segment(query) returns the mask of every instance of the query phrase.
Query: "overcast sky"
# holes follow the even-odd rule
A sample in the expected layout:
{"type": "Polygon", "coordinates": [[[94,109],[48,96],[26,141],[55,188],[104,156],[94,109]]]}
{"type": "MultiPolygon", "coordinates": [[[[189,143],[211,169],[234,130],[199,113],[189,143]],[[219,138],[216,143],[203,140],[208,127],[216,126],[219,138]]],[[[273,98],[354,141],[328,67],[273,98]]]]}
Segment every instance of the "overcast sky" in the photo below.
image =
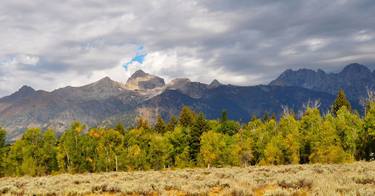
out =
{"type": "Polygon", "coordinates": [[[8,94],[26,84],[37,89],[50,90],[68,85],[78,86],[92,82],[106,76],[124,83],[131,73],[138,69],[170,79],[177,77],[188,77],[195,81],[208,82],[215,78],[223,82],[241,85],[266,84],[286,69],[308,68],[335,71],[340,70],[344,65],[354,62],[366,64],[373,70],[375,63],[375,0],[294,0],[282,1],[260,0],[89,0],[82,1],[71,0],[4,0],[0,5],[0,96],[8,94]]]}

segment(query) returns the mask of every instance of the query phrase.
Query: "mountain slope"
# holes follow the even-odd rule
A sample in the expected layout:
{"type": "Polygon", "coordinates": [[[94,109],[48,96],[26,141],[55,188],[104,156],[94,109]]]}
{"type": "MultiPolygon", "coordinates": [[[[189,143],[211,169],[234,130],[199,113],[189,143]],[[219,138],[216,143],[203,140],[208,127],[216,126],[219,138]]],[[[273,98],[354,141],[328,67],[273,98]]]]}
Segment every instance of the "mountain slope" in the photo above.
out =
{"type": "MultiPolygon", "coordinates": [[[[144,102],[137,108],[142,115],[150,119],[155,119],[158,114],[161,114],[164,118],[168,118],[172,115],[178,115],[179,112],[183,105],[187,105],[197,112],[203,112],[208,118],[212,119],[219,118],[223,110],[227,111],[231,119],[241,120],[242,122],[246,122],[253,116],[262,116],[265,112],[274,113],[278,116],[282,114],[283,106],[287,106],[296,111],[302,110],[303,105],[311,101],[319,100],[321,104],[320,110],[326,112],[335,98],[335,96],[322,92],[318,92],[303,88],[297,87],[287,87],[262,85],[258,86],[242,87],[230,85],[221,85],[219,87],[205,91],[200,98],[193,98],[177,90],[167,90],[160,94],[144,102]]],[[[354,108],[359,105],[354,103],[354,108]]]]}

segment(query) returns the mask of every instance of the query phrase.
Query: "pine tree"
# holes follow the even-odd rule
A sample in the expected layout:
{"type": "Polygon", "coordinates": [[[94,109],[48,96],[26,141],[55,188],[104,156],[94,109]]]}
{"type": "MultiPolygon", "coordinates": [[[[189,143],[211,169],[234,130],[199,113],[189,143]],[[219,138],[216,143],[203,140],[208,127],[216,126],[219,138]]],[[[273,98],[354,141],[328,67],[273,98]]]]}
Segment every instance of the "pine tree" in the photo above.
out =
{"type": "Polygon", "coordinates": [[[221,115],[220,122],[223,123],[227,121],[228,119],[228,115],[226,110],[223,110],[221,115]]]}
{"type": "Polygon", "coordinates": [[[199,152],[200,144],[200,138],[203,133],[209,130],[209,127],[207,122],[205,118],[203,113],[200,113],[191,128],[191,138],[190,142],[191,158],[193,162],[196,162],[197,160],[197,156],[199,152]]]}
{"type": "Polygon", "coordinates": [[[4,129],[0,127],[0,149],[5,147],[6,145],[6,133],[5,129],[4,129]]]}
{"type": "Polygon", "coordinates": [[[167,124],[165,129],[167,129],[164,131],[169,132],[173,132],[178,122],[175,116],[172,116],[169,121],[168,124],[167,124]]]}
{"type": "Polygon", "coordinates": [[[341,89],[340,89],[334,102],[331,107],[331,112],[335,117],[337,114],[337,113],[340,109],[340,108],[344,106],[350,111],[352,110],[351,105],[347,98],[346,97],[345,92],[341,89]]]}
{"type": "Polygon", "coordinates": [[[224,134],[226,134],[232,136],[236,134],[240,129],[240,124],[238,122],[231,120],[227,120],[229,121],[226,121],[220,124],[219,129],[218,127],[218,131],[224,134]]]}
{"type": "Polygon", "coordinates": [[[165,133],[166,129],[166,127],[165,123],[163,119],[159,114],[157,117],[157,120],[153,128],[155,132],[162,134],[165,133]]]}
{"type": "Polygon", "coordinates": [[[6,169],[5,163],[7,151],[6,153],[6,131],[2,128],[0,128],[0,177],[4,176],[5,174],[5,167],[6,169]]]}
{"type": "Polygon", "coordinates": [[[269,120],[270,118],[269,113],[268,112],[264,112],[262,117],[261,118],[263,122],[265,122],[269,120]]]}
{"type": "Polygon", "coordinates": [[[179,117],[179,122],[181,126],[186,127],[192,126],[194,121],[195,115],[193,111],[187,106],[184,106],[181,111],[179,117]]]}

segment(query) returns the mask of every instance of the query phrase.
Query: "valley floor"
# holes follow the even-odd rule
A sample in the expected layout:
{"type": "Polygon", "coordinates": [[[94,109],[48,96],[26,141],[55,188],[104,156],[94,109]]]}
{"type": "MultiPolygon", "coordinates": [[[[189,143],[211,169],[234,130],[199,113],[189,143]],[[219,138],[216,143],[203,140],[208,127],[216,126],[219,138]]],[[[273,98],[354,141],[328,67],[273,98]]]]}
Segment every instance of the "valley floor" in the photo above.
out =
{"type": "Polygon", "coordinates": [[[244,168],[225,168],[166,170],[162,171],[128,172],[114,172],[95,174],[75,174],[77,175],[63,174],[54,176],[36,177],[20,177],[16,178],[10,177],[0,178],[0,195],[7,195],[97,195],[101,194],[106,195],[375,195],[375,162],[357,162],[349,164],[325,165],[298,165],[276,166],[255,166],[244,168]]]}

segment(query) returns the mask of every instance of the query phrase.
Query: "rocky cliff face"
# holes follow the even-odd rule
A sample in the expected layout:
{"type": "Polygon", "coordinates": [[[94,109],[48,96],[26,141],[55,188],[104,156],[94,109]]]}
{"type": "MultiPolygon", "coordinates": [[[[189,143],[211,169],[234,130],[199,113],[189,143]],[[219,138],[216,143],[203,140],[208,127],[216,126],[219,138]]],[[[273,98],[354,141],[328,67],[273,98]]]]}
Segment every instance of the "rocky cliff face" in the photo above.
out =
{"type": "Polygon", "coordinates": [[[163,88],[165,85],[164,79],[160,78],[161,77],[156,76],[146,73],[141,70],[138,70],[129,78],[125,86],[127,89],[132,90],[150,90],[158,88],[163,88]]]}
{"type": "Polygon", "coordinates": [[[208,85],[203,83],[197,82],[193,82],[186,78],[180,78],[172,80],[167,86],[167,89],[176,90],[190,97],[194,98],[198,98],[202,97],[202,96],[207,89],[208,91],[208,85]]]}
{"type": "Polygon", "coordinates": [[[340,89],[344,90],[349,98],[356,100],[360,99],[361,97],[365,97],[367,93],[367,89],[375,90],[375,72],[373,72],[365,66],[360,64],[355,63],[346,66],[341,72],[337,73],[327,73],[321,70],[315,71],[307,69],[301,69],[296,71],[288,70],[283,73],[275,80],[270,83],[270,85],[281,86],[296,86],[329,93],[333,95],[337,94],[340,89]]]}

